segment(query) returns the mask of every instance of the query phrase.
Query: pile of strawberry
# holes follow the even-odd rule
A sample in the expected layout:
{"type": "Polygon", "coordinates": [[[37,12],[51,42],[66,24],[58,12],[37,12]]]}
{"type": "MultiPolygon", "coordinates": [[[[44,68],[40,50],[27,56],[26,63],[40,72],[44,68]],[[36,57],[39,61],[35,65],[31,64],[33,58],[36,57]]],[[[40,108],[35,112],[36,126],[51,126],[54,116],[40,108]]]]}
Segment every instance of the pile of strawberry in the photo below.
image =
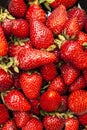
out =
{"type": "Polygon", "coordinates": [[[79,7],[75,6],[77,0],[25,0],[10,0],[7,10],[0,9],[0,129],[3,130],[87,130],[87,15],[85,10],[79,7]]]}

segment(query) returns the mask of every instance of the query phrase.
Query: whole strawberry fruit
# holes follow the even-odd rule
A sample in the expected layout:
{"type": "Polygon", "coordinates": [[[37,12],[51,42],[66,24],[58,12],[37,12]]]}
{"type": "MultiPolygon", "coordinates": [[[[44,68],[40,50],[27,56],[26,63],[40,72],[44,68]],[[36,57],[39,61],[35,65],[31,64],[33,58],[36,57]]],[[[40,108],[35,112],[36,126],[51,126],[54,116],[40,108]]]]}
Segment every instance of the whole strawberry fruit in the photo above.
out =
{"type": "Polygon", "coordinates": [[[86,126],[87,124],[87,113],[85,114],[81,114],[83,115],[78,116],[78,119],[81,125],[82,124],[84,126],[86,126]]]}

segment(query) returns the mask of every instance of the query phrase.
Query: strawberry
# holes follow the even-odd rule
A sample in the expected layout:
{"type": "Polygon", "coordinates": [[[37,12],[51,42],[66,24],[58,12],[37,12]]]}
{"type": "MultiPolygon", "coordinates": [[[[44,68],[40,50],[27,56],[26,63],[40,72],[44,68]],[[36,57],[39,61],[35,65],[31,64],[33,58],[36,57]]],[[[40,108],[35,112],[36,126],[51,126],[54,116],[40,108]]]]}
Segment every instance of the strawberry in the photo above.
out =
{"type": "Polygon", "coordinates": [[[0,26],[0,56],[6,56],[8,52],[8,47],[9,49],[8,44],[8,43],[5,37],[3,29],[1,25],[0,26]]]}
{"type": "Polygon", "coordinates": [[[9,14],[13,14],[11,15],[17,18],[21,18],[24,17],[27,10],[27,7],[24,1],[25,0],[11,0],[8,5],[8,11],[11,13],[9,14]]]}
{"type": "Polygon", "coordinates": [[[86,88],[86,83],[84,78],[85,77],[81,75],[81,76],[78,77],[69,87],[69,92],[72,92],[77,90],[86,88]]]}
{"type": "Polygon", "coordinates": [[[80,42],[76,41],[70,40],[72,41],[67,41],[63,42],[63,44],[61,46],[61,51],[60,49],[61,53],[61,58],[65,61],[71,63],[77,67],[77,68],[82,69],[86,68],[87,64],[87,57],[82,47],[79,43],[80,42]]]}
{"type": "Polygon", "coordinates": [[[65,122],[65,130],[79,130],[79,122],[77,118],[71,117],[73,118],[67,118],[65,122]]]}
{"type": "Polygon", "coordinates": [[[40,120],[34,117],[32,117],[26,124],[22,129],[23,130],[43,130],[43,128],[42,124],[40,120]]]}
{"type": "Polygon", "coordinates": [[[11,31],[13,35],[19,38],[23,38],[21,39],[28,37],[29,33],[29,26],[28,22],[24,19],[21,18],[19,19],[14,20],[13,25],[11,31]]]}
{"type": "Polygon", "coordinates": [[[40,68],[41,74],[44,80],[46,81],[50,81],[54,79],[56,77],[57,73],[57,69],[54,63],[51,63],[44,65],[40,68]]]}
{"type": "Polygon", "coordinates": [[[61,97],[58,92],[51,90],[47,91],[46,91],[41,95],[40,100],[40,107],[44,110],[48,112],[51,112],[57,110],[60,105],[61,101],[61,97]]]}
{"type": "Polygon", "coordinates": [[[85,10],[77,7],[73,7],[75,8],[71,8],[68,12],[68,17],[71,18],[77,17],[78,18],[78,22],[79,24],[80,30],[82,30],[84,26],[86,18],[86,14],[85,10]]]}
{"type": "Polygon", "coordinates": [[[84,69],[83,71],[83,75],[86,83],[87,85],[87,69],[84,69]]]}
{"type": "Polygon", "coordinates": [[[4,104],[0,104],[0,124],[4,124],[9,118],[9,114],[7,109],[5,105],[4,104]]]}
{"type": "Polygon", "coordinates": [[[8,92],[2,93],[3,101],[7,107],[9,109],[13,111],[27,111],[31,109],[30,103],[27,101],[22,93],[23,92],[21,92],[18,90],[14,89],[8,92]]]}
{"type": "Polygon", "coordinates": [[[13,84],[13,80],[11,75],[3,69],[1,67],[0,69],[0,92],[3,91],[7,90],[11,88],[13,84]]]}
{"type": "Polygon", "coordinates": [[[80,32],[77,38],[80,44],[84,46],[84,43],[87,42],[87,34],[81,31],[80,32]]]}
{"type": "Polygon", "coordinates": [[[61,67],[61,73],[63,78],[66,85],[68,85],[72,84],[74,80],[78,77],[80,72],[79,71],[76,67],[70,64],[66,63],[64,63],[61,67]]]}
{"type": "Polygon", "coordinates": [[[87,19],[86,17],[84,28],[85,32],[87,32],[87,19]]]}
{"type": "Polygon", "coordinates": [[[61,93],[61,95],[65,93],[67,89],[64,82],[62,77],[61,76],[57,76],[50,84],[48,88],[48,90],[52,90],[57,91],[60,95],[61,93]]]}
{"type": "Polygon", "coordinates": [[[39,97],[40,93],[40,91],[42,84],[42,79],[41,75],[37,74],[38,73],[34,73],[30,74],[25,72],[21,74],[20,77],[20,84],[23,91],[27,98],[28,97],[30,99],[34,99],[39,97]]]}
{"type": "Polygon", "coordinates": [[[84,90],[77,90],[73,92],[69,95],[68,100],[68,108],[77,115],[85,114],[87,111],[87,92],[84,90]]]}
{"type": "Polygon", "coordinates": [[[31,117],[29,112],[26,112],[22,111],[24,112],[16,111],[14,113],[13,111],[14,120],[15,122],[17,127],[20,128],[24,127],[28,121],[29,121],[31,117]]]}
{"type": "Polygon", "coordinates": [[[66,37],[66,38],[70,37],[68,38],[76,37],[76,39],[80,31],[80,29],[77,17],[72,17],[68,19],[65,24],[64,29],[64,30],[66,34],[65,33],[66,37]]]}
{"type": "Polygon", "coordinates": [[[79,116],[78,115],[78,119],[81,125],[82,124],[84,126],[86,126],[87,124],[87,113],[79,116]]]}
{"type": "Polygon", "coordinates": [[[50,29],[43,24],[43,23],[39,21],[34,19],[35,20],[31,20],[30,23],[30,39],[34,47],[38,49],[45,48],[47,48],[54,43],[54,40],[53,35],[50,29]]]}
{"type": "Polygon", "coordinates": [[[15,124],[14,120],[11,119],[7,121],[2,128],[2,130],[17,130],[16,124],[15,124]]]}
{"type": "Polygon", "coordinates": [[[67,13],[66,9],[64,5],[60,5],[55,9],[54,9],[50,15],[49,15],[47,19],[46,24],[48,27],[49,28],[56,34],[60,34],[62,31],[65,23],[67,19],[67,13]]]}
{"type": "Polygon", "coordinates": [[[43,125],[45,129],[46,130],[62,130],[64,126],[64,119],[59,117],[47,115],[47,117],[46,115],[43,119],[43,125]]]}
{"type": "Polygon", "coordinates": [[[26,14],[26,18],[29,22],[31,19],[36,19],[42,21],[40,22],[45,22],[46,20],[46,14],[44,10],[43,10],[39,4],[31,4],[28,8],[26,14]]]}
{"type": "Polygon", "coordinates": [[[18,63],[19,68],[24,69],[22,70],[27,70],[39,67],[45,64],[51,63],[56,61],[56,57],[55,54],[54,54],[50,52],[48,52],[44,50],[30,49],[26,49],[26,52],[25,50],[21,50],[18,56],[17,57],[18,62],[19,64],[18,63]]]}

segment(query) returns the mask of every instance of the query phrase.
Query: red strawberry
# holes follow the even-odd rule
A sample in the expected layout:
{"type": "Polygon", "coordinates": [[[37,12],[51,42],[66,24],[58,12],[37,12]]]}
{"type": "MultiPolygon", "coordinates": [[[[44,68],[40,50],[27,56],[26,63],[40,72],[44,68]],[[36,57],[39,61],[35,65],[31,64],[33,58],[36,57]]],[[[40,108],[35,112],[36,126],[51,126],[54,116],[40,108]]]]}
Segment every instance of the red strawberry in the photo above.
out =
{"type": "Polygon", "coordinates": [[[81,31],[83,29],[86,18],[86,14],[85,10],[77,7],[73,7],[75,8],[71,8],[68,12],[68,17],[71,18],[77,17],[78,19],[78,21],[80,29],[81,31]]]}
{"type": "Polygon", "coordinates": [[[73,17],[69,19],[68,19],[65,24],[64,29],[65,33],[67,34],[65,34],[67,39],[69,36],[70,38],[73,37],[77,37],[80,31],[80,29],[77,17],[73,17]]]}
{"type": "Polygon", "coordinates": [[[56,76],[57,74],[57,69],[54,63],[51,63],[44,65],[40,68],[41,72],[41,74],[44,80],[49,81],[53,80],[56,76]]]}
{"type": "Polygon", "coordinates": [[[9,118],[9,114],[7,109],[5,105],[4,104],[0,104],[0,124],[2,124],[6,122],[9,118]]]}
{"type": "Polygon", "coordinates": [[[4,91],[10,89],[11,88],[13,84],[13,80],[10,74],[1,68],[0,69],[0,91],[4,91]]]}
{"type": "Polygon", "coordinates": [[[51,90],[45,92],[41,95],[40,100],[40,107],[44,110],[50,112],[57,110],[60,105],[61,101],[61,98],[58,92],[51,90]]]}
{"type": "Polygon", "coordinates": [[[61,58],[65,61],[71,63],[77,67],[77,68],[82,69],[86,68],[87,66],[87,57],[82,47],[79,43],[78,41],[66,41],[62,44],[61,48],[60,52],[61,50],[61,58]]]}
{"type": "Polygon", "coordinates": [[[4,102],[8,109],[15,111],[27,111],[31,109],[30,103],[26,100],[24,96],[19,90],[14,89],[8,92],[2,93],[3,98],[3,102],[4,102]]]}
{"type": "Polygon", "coordinates": [[[4,33],[2,26],[0,24],[0,56],[4,56],[7,55],[8,51],[8,44],[6,39],[4,33]]]}
{"type": "Polygon", "coordinates": [[[15,17],[17,18],[21,18],[24,17],[25,14],[27,10],[27,7],[24,1],[25,0],[11,0],[8,5],[8,9],[11,14],[15,17]]]}
{"type": "Polygon", "coordinates": [[[46,24],[54,33],[59,34],[62,32],[64,25],[67,19],[67,13],[66,9],[64,5],[60,5],[53,11],[52,12],[50,15],[51,16],[48,16],[46,23],[46,24]]]}
{"type": "Polygon", "coordinates": [[[43,120],[43,125],[45,129],[46,130],[62,130],[64,126],[64,120],[65,119],[54,116],[50,116],[48,115],[44,117],[43,120]]]}
{"type": "Polygon", "coordinates": [[[78,115],[78,119],[81,125],[82,124],[84,126],[86,126],[87,124],[87,113],[79,116],[78,115]]]}
{"type": "Polygon", "coordinates": [[[48,88],[48,90],[52,90],[57,91],[60,95],[61,93],[61,95],[65,93],[67,89],[64,82],[62,77],[61,76],[57,76],[50,84],[48,88]]]}
{"type": "Polygon", "coordinates": [[[87,19],[86,17],[84,28],[85,32],[87,32],[87,19]]]}
{"type": "Polygon", "coordinates": [[[65,122],[65,130],[79,130],[79,122],[77,118],[71,117],[73,118],[67,118],[65,122]]]}
{"type": "Polygon", "coordinates": [[[23,130],[43,130],[43,127],[41,121],[38,119],[33,117],[33,118],[30,119],[22,129],[23,130]]]}
{"type": "Polygon", "coordinates": [[[68,85],[72,84],[75,79],[79,76],[79,70],[74,66],[67,63],[64,63],[61,67],[61,73],[63,78],[66,85],[68,85]]]}
{"type": "Polygon", "coordinates": [[[34,99],[39,97],[40,94],[40,90],[42,85],[42,79],[41,75],[40,75],[36,73],[31,73],[31,74],[24,72],[26,73],[22,73],[20,76],[20,84],[23,91],[27,98],[28,97],[30,99],[34,99]]]}
{"type": "Polygon", "coordinates": [[[85,114],[87,111],[87,92],[84,90],[77,90],[73,92],[69,95],[68,100],[68,108],[73,112],[78,115],[85,114]]]}
{"type": "Polygon", "coordinates": [[[86,83],[84,77],[82,75],[78,77],[69,87],[69,92],[72,92],[77,90],[86,88],[86,83]]]}
{"type": "Polygon", "coordinates": [[[40,22],[45,22],[46,20],[46,14],[44,10],[43,10],[39,4],[31,4],[28,8],[26,14],[26,18],[29,22],[31,19],[36,19],[42,21],[40,22]]]}
{"type": "Polygon", "coordinates": [[[50,52],[48,52],[44,50],[30,49],[26,49],[26,52],[25,50],[21,50],[17,58],[19,65],[18,64],[19,68],[20,68],[24,70],[27,70],[39,67],[45,64],[51,63],[56,61],[56,57],[55,54],[54,54],[50,52]]]}
{"type": "Polygon", "coordinates": [[[14,120],[16,124],[17,127],[20,128],[24,127],[28,121],[29,121],[31,117],[29,113],[30,112],[25,112],[15,111],[14,113],[13,111],[14,120]]]}
{"type": "Polygon", "coordinates": [[[14,20],[11,32],[12,32],[13,35],[19,38],[25,38],[29,36],[29,26],[28,22],[24,19],[20,18],[22,19],[18,19],[14,20]]]}
{"type": "Polygon", "coordinates": [[[39,21],[34,19],[35,20],[31,20],[30,23],[30,39],[34,47],[38,49],[45,48],[47,48],[54,43],[54,40],[53,35],[50,29],[44,25],[44,24],[39,21]]]}
{"type": "Polygon", "coordinates": [[[4,125],[2,129],[3,130],[17,130],[16,124],[15,124],[14,120],[11,119],[7,121],[4,125]]]}
{"type": "Polygon", "coordinates": [[[87,34],[81,31],[80,32],[77,39],[78,39],[79,43],[82,45],[84,45],[85,42],[87,42],[87,34]]]}

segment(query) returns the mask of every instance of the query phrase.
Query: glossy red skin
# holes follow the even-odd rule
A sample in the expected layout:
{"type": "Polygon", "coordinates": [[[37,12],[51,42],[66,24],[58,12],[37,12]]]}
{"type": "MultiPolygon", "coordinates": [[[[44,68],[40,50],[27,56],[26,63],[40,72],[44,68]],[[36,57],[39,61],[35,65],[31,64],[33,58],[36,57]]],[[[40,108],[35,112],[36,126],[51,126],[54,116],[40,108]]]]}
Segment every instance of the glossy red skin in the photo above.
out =
{"type": "Polygon", "coordinates": [[[85,43],[83,42],[87,42],[87,34],[82,31],[80,31],[80,32],[77,38],[78,38],[79,43],[82,45],[85,43]]]}
{"type": "Polygon", "coordinates": [[[64,126],[64,119],[63,118],[59,118],[55,116],[53,116],[47,115],[49,116],[45,116],[43,119],[43,125],[46,130],[62,130],[64,126]]]}
{"type": "Polygon", "coordinates": [[[4,124],[9,118],[9,114],[7,109],[5,105],[4,104],[0,104],[0,124],[4,124]]]}
{"type": "Polygon", "coordinates": [[[87,111],[87,92],[84,90],[77,90],[73,92],[69,95],[68,100],[68,108],[77,115],[81,115],[86,113],[87,111]]]}
{"type": "Polygon", "coordinates": [[[5,103],[5,105],[6,105],[8,109],[15,111],[29,111],[31,109],[31,105],[30,104],[26,99],[24,96],[19,90],[14,89],[9,92],[5,93],[7,95],[3,95],[3,99],[5,103]]]}
{"type": "Polygon", "coordinates": [[[77,77],[78,77],[80,72],[79,71],[76,67],[70,64],[64,63],[61,67],[61,73],[63,78],[66,85],[68,85],[72,84],[77,77]]]}
{"type": "Polygon", "coordinates": [[[8,48],[8,43],[5,37],[3,29],[1,25],[0,26],[0,56],[6,56],[8,52],[9,48],[8,50],[9,46],[8,48]]]}
{"type": "Polygon", "coordinates": [[[26,18],[29,22],[31,19],[35,19],[39,20],[39,21],[44,23],[46,20],[46,14],[44,10],[42,9],[40,5],[36,4],[31,4],[28,8],[26,14],[26,18]]]}
{"type": "Polygon", "coordinates": [[[0,92],[7,90],[11,88],[13,84],[13,80],[11,75],[7,72],[4,70],[0,68],[0,92]]]}
{"type": "Polygon", "coordinates": [[[2,128],[2,130],[11,130],[9,129],[13,130],[17,130],[16,124],[15,124],[14,120],[8,120],[4,125],[2,128]]]}
{"type": "Polygon", "coordinates": [[[41,74],[44,80],[47,81],[51,81],[56,77],[57,73],[57,69],[55,64],[54,63],[50,63],[48,64],[47,64],[43,66],[40,68],[41,74]]]}
{"type": "Polygon", "coordinates": [[[51,29],[53,32],[53,33],[58,34],[60,34],[62,31],[65,23],[67,19],[67,12],[65,6],[61,5],[59,6],[55,9],[54,9],[50,15],[51,16],[48,16],[46,23],[47,27],[51,29]]]}
{"type": "Polygon", "coordinates": [[[16,111],[14,112],[13,113],[14,119],[17,127],[20,128],[24,127],[28,121],[29,121],[31,117],[29,112],[24,112],[16,111]]]}
{"type": "Polygon", "coordinates": [[[33,130],[43,130],[43,127],[41,121],[36,118],[34,118],[34,117],[30,119],[27,123],[22,129],[23,130],[30,130],[28,129],[33,130]]]}
{"type": "Polygon", "coordinates": [[[61,97],[58,92],[51,90],[49,90],[45,92],[41,95],[40,100],[40,107],[44,110],[48,112],[51,112],[57,110],[60,105],[61,101],[61,97]]]}
{"type": "Polygon", "coordinates": [[[20,68],[23,70],[27,70],[37,68],[43,65],[54,62],[56,61],[56,57],[55,54],[54,54],[50,52],[48,52],[44,50],[30,49],[26,49],[26,51],[22,50],[20,52],[17,58],[17,59],[19,63],[18,67],[19,65],[19,69],[20,68]]]}
{"type": "Polygon", "coordinates": [[[61,95],[62,95],[66,93],[67,87],[66,87],[63,79],[62,76],[57,76],[50,84],[48,88],[48,90],[52,90],[56,91],[61,95]]]}
{"type": "Polygon", "coordinates": [[[79,116],[78,115],[78,119],[81,125],[82,124],[84,126],[86,126],[87,124],[87,113],[79,116]]]}
{"type": "Polygon", "coordinates": [[[39,97],[40,96],[40,92],[42,84],[42,78],[40,74],[35,73],[29,74],[25,72],[26,73],[22,73],[20,76],[20,84],[23,91],[27,98],[31,99],[35,99],[39,97]]]}
{"type": "Polygon", "coordinates": [[[12,15],[13,16],[17,18],[23,18],[27,10],[27,7],[24,1],[25,0],[11,0],[8,6],[8,9],[9,11],[12,15]]]}
{"type": "Polygon", "coordinates": [[[71,117],[73,118],[67,118],[65,122],[65,130],[78,130],[79,128],[79,123],[78,119],[71,117]]]}
{"type": "Polygon", "coordinates": [[[18,19],[14,20],[11,32],[12,32],[13,35],[19,38],[23,38],[21,39],[26,38],[29,36],[29,24],[26,20],[21,18],[22,19],[18,19]]]}
{"type": "Polygon", "coordinates": [[[30,23],[30,39],[34,47],[37,49],[47,48],[54,43],[54,39],[52,31],[44,24],[38,20],[31,20],[30,23]]]}

